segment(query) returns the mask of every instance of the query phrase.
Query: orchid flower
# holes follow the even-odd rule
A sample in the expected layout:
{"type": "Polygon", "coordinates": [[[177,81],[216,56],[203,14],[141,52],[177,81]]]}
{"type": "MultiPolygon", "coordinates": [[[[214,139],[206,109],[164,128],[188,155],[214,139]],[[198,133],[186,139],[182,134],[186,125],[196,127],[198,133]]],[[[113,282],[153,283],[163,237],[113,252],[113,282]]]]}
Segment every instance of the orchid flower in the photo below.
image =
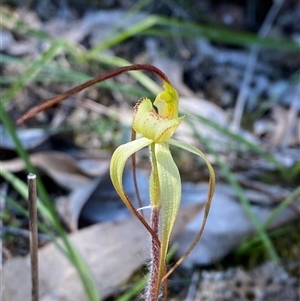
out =
{"type": "Polygon", "coordinates": [[[155,242],[155,238],[151,239],[153,243],[152,247],[149,291],[147,294],[147,300],[157,300],[159,295],[160,287],[163,278],[166,274],[166,259],[170,237],[176,218],[179,209],[181,198],[181,183],[180,174],[171,154],[169,147],[171,145],[190,152],[204,159],[208,167],[210,174],[210,190],[208,198],[208,209],[212,197],[215,180],[213,168],[206,159],[203,153],[196,148],[183,142],[178,141],[171,138],[176,130],[184,120],[185,116],[178,117],[178,94],[171,84],[164,81],[164,91],[158,94],[154,102],[147,98],[143,98],[138,102],[134,108],[132,127],[135,132],[141,136],[137,139],[117,147],[111,158],[110,171],[111,179],[116,191],[127,207],[137,215],[137,210],[132,210],[133,206],[123,188],[122,180],[125,164],[128,159],[138,151],[145,147],[149,147],[150,158],[152,166],[149,185],[150,197],[151,219],[151,228],[154,232],[154,234],[158,236],[159,219],[160,223],[161,234],[159,238],[160,246],[155,242]]]}
{"type": "Polygon", "coordinates": [[[146,297],[146,301],[157,301],[161,293],[161,287],[164,287],[163,296],[165,301],[167,297],[167,287],[166,282],[168,277],[174,270],[186,257],[198,242],[204,229],[213,195],[215,183],[214,170],[202,152],[193,146],[171,138],[176,130],[184,120],[185,116],[178,116],[178,94],[165,74],[154,66],[136,65],[121,67],[103,74],[50,99],[28,111],[17,121],[18,125],[41,111],[54,105],[90,86],[128,71],[141,70],[153,72],[163,80],[164,91],[158,94],[153,103],[147,98],[142,98],[134,108],[132,126],[134,133],[139,135],[138,139],[119,146],[112,155],[110,166],[110,174],[113,185],[123,202],[148,230],[151,235],[151,251],[150,274],[146,297]],[[209,172],[209,187],[207,199],[204,211],[204,217],[198,233],[190,247],[168,272],[166,268],[166,258],[171,234],[180,205],[181,197],[181,183],[180,174],[169,149],[169,145],[177,147],[198,156],[204,160],[209,172]],[[149,224],[135,207],[124,190],[122,181],[125,164],[128,159],[144,147],[148,147],[152,166],[149,183],[151,216],[149,224]]]}

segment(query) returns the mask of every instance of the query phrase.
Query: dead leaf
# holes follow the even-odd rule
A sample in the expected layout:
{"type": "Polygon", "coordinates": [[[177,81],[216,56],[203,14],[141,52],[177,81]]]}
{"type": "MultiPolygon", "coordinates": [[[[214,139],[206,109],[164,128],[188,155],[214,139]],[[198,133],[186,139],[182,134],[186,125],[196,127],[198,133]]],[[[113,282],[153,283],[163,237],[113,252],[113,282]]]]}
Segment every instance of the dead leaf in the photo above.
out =
{"type": "MultiPolygon", "coordinates": [[[[149,239],[149,235],[142,225],[134,217],[120,222],[109,222],[95,225],[84,229],[70,235],[70,239],[82,256],[90,268],[95,279],[102,298],[104,298],[115,291],[133,272],[147,261],[149,253],[147,243],[149,239]]],[[[74,268],[67,259],[57,250],[55,246],[51,243],[39,250],[39,265],[40,301],[79,301],[86,300],[84,290],[77,274],[74,268]]],[[[30,301],[31,286],[30,281],[30,267],[29,256],[22,258],[15,258],[6,262],[2,269],[3,301],[30,301]]],[[[182,230],[187,222],[188,222],[198,213],[202,206],[200,205],[193,205],[181,210],[180,211],[174,230],[174,235],[182,230]]]]}
{"type": "Polygon", "coordinates": [[[64,222],[68,227],[69,230],[73,232],[78,229],[78,223],[79,217],[83,207],[87,202],[92,194],[98,186],[102,178],[99,177],[88,183],[81,185],[76,189],[71,192],[69,196],[59,197],[56,200],[55,205],[56,203],[56,208],[60,216],[64,222]]]}
{"type": "MultiPolygon", "coordinates": [[[[17,129],[17,134],[24,148],[27,150],[33,149],[41,144],[45,141],[51,136],[50,132],[42,129],[17,129]]],[[[1,125],[0,126],[0,148],[6,149],[15,150],[15,145],[12,138],[10,134],[6,129],[6,128],[1,125]]]]}
{"type": "MultiPolygon", "coordinates": [[[[90,180],[89,175],[89,168],[85,167],[86,168],[81,167],[84,165],[79,165],[75,159],[65,153],[56,151],[47,151],[43,152],[35,153],[30,155],[30,160],[34,166],[40,169],[48,175],[59,185],[67,189],[71,190],[77,188],[82,185],[87,184],[90,180]]],[[[25,165],[24,161],[20,158],[16,158],[14,159],[0,162],[2,167],[7,170],[11,172],[18,172],[25,169],[25,165]]],[[[103,174],[108,169],[109,161],[98,162],[99,168],[91,169],[91,175],[95,175],[95,170],[97,170],[99,175],[103,174]]],[[[93,165],[96,165],[96,161],[93,159],[93,165]]]]}
{"type": "MultiPolygon", "coordinates": [[[[85,227],[96,223],[110,221],[118,221],[125,218],[130,214],[127,208],[120,199],[113,186],[110,178],[109,171],[101,177],[99,177],[88,183],[79,187],[71,192],[69,196],[59,198],[56,203],[58,212],[71,231],[77,230],[80,223],[80,227],[85,227]]],[[[149,195],[148,181],[149,172],[141,169],[137,169],[136,172],[137,173],[138,185],[141,198],[144,202],[143,206],[148,205],[149,195]]],[[[123,175],[123,186],[127,194],[135,205],[138,205],[138,201],[136,197],[133,180],[133,176],[130,168],[126,168],[123,175]]]]}

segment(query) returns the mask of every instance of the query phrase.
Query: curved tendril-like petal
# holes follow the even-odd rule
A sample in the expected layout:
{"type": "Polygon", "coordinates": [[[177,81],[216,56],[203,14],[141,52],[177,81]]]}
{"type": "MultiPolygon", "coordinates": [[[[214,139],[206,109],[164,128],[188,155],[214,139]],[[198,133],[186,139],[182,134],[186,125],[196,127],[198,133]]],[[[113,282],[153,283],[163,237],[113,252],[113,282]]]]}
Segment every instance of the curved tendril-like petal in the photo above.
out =
{"type": "Polygon", "coordinates": [[[141,149],[151,144],[153,141],[143,137],[136,140],[129,142],[118,147],[113,154],[111,159],[110,166],[110,176],[114,187],[117,192],[122,200],[128,208],[132,211],[132,207],[128,200],[128,199],[123,188],[123,184],[122,180],[125,164],[129,157],[141,149]]]}
{"type": "Polygon", "coordinates": [[[146,98],[142,98],[136,105],[134,109],[134,114],[132,124],[133,129],[138,133],[151,140],[156,143],[168,140],[174,133],[183,120],[185,116],[170,119],[166,116],[161,115],[157,113],[150,99],[146,98]]]}
{"type": "Polygon", "coordinates": [[[169,144],[190,152],[196,155],[201,157],[205,162],[209,171],[209,189],[207,198],[204,211],[204,216],[201,227],[200,227],[199,231],[194,240],[190,246],[184,254],[167,273],[163,276],[162,281],[166,280],[170,275],[182,262],[188,255],[193,249],[198,242],[202,235],[206,223],[210,208],[215,187],[215,175],[213,167],[211,165],[204,154],[204,153],[195,147],[187,144],[186,143],[170,139],[169,144]]]}
{"type": "Polygon", "coordinates": [[[161,219],[161,252],[159,268],[159,284],[164,274],[165,268],[167,251],[171,233],[174,225],[179,208],[180,204],[181,196],[181,181],[179,172],[177,167],[170,152],[168,143],[163,142],[155,144],[155,149],[154,149],[157,166],[157,173],[159,178],[160,194],[160,199],[161,205],[160,209],[161,219]]]}
{"type": "MultiPolygon", "coordinates": [[[[196,155],[201,157],[205,162],[209,171],[210,179],[212,185],[215,186],[215,175],[213,167],[211,165],[207,159],[204,153],[195,147],[191,145],[173,139],[169,139],[169,144],[177,147],[192,153],[196,155]]],[[[211,196],[212,197],[214,191],[212,191],[211,196]]]]}

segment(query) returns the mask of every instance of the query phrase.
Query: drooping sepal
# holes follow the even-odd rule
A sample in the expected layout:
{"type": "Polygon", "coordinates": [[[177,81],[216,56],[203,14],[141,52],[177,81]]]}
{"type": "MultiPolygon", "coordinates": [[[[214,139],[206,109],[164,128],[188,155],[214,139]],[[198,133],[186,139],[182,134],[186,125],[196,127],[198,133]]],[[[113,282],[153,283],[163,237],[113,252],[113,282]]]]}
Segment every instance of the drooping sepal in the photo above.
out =
{"type": "Polygon", "coordinates": [[[181,181],[179,172],[177,167],[170,152],[168,143],[163,142],[155,144],[155,156],[157,164],[157,172],[159,181],[160,191],[160,209],[161,231],[161,251],[159,269],[159,280],[161,280],[164,274],[167,254],[170,237],[177,215],[179,209],[181,198],[181,181]]]}
{"type": "Polygon", "coordinates": [[[122,200],[129,209],[132,207],[128,200],[128,198],[123,188],[123,181],[122,181],[125,164],[129,157],[144,147],[149,145],[153,142],[146,138],[142,137],[142,138],[129,142],[118,147],[113,154],[111,159],[110,166],[110,176],[114,187],[117,192],[122,200]]]}

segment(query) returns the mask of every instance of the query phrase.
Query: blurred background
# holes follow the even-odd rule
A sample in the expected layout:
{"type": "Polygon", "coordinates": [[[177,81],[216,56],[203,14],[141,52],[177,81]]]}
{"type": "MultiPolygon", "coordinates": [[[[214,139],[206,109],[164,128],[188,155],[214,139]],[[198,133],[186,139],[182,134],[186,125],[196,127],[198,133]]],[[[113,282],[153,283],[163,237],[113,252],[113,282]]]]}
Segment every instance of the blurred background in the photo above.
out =
{"type": "MultiPolygon", "coordinates": [[[[15,0],[1,2],[0,74],[1,78],[0,151],[1,168],[0,189],[1,193],[2,271],[4,278],[4,299],[19,301],[28,293],[28,285],[21,286],[14,282],[16,278],[25,279],[28,271],[18,260],[26,259],[29,251],[28,212],[26,177],[29,171],[38,174],[41,266],[50,266],[49,253],[54,259],[53,236],[69,237],[80,250],[96,281],[97,288],[104,300],[139,300],[139,293],[142,289],[147,235],[133,231],[127,223],[131,216],[113,189],[108,172],[110,156],[119,145],[130,140],[133,105],[142,97],[153,99],[162,89],[160,80],[149,73],[131,72],[95,85],[40,113],[19,126],[15,123],[26,111],[42,102],[113,68],[134,64],[151,64],[162,70],[169,77],[180,96],[180,114],[187,117],[173,138],[193,144],[204,152],[216,170],[217,186],[207,226],[202,238],[182,267],[176,270],[169,281],[170,300],[299,300],[300,254],[299,222],[300,196],[300,2],[296,0],[258,1],[254,0],[236,1],[207,0],[199,1],[167,0],[161,1],[97,0],[15,0]],[[118,237],[118,248],[110,239],[116,226],[129,230],[118,237]],[[106,281],[96,272],[105,261],[104,273],[114,275],[113,280],[106,281]],[[124,252],[137,255],[138,259],[129,257],[127,265],[121,260],[124,252]],[[100,255],[99,246],[110,251],[100,255]],[[87,245],[95,252],[85,253],[87,245]],[[111,272],[110,264],[118,270],[111,272]]],[[[174,237],[175,252],[170,264],[184,253],[200,228],[207,189],[208,173],[204,163],[194,157],[175,149],[171,149],[183,180],[182,213],[174,237]]],[[[144,206],[148,205],[148,176],[150,168],[147,150],[139,152],[137,164],[138,181],[144,206]]],[[[41,294],[45,301],[54,291],[63,300],[61,272],[58,267],[52,269],[52,275],[40,273],[45,285],[41,294]]],[[[132,179],[132,168],[129,163],[124,176],[124,188],[135,203],[136,195],[132,179]]],[[[66,286],[72,292],[78,281],[66,286]]],[[[73,295],[64,300],[76,300],[73,295]]]]}

